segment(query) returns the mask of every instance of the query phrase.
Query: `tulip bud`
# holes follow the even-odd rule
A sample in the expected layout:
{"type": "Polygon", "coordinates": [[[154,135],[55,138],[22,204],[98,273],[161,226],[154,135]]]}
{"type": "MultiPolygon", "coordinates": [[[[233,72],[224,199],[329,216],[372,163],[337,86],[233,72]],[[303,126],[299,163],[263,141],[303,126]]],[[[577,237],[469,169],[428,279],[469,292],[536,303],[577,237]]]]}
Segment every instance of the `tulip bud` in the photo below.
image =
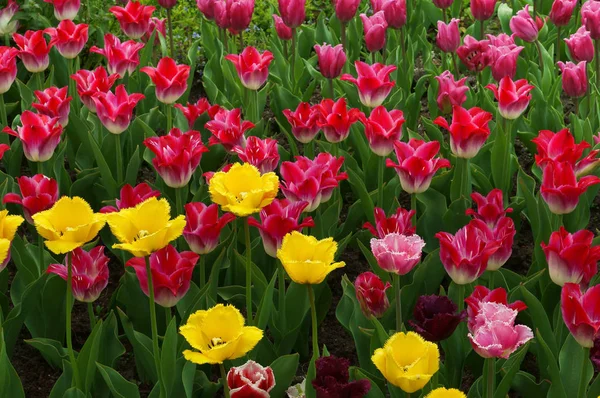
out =
{"type": "Polygon", "coordinates": [[[375,274],[371,272],[364,272],[357,277],[354,284],[357,299],[359,303],[364,316],[368,318],[372,316],[377,318],[381,318],[390,306],[389,301],[385,292],[391,285],[389,282],[383,283],[381,279],[375,274]]]}
{"type": "Polygon", "coordinates": [[[234,54],[230,54],[224,57],[233,63],[243,86],[250,90],[257,91],[264,85],[268,78],[269,72],[268,68],[273,58],[273,54],[269,51],[265,51],[261,54],[255,47],[246,47],[240,55],[234,54]]]}
{"type": "Polygon", "coordinates": [[[319,114],[316,109],[311,107],[309,103],[303,102],[300,103],[295,111],[288,109],[283,110],[283,113],[291,126],[291,132],[298,141],[304,144],[311,142],[321,129],[317,124],[317,119],[319,118],[319,114]]]}
{"type": "Polygon", "coordinates": [[[230,213],[226,213],[219,217],[217,204],[206,205],[200,202],[193,202],[185,205],[186,219],[186,224],[183,235],[191,250],[198,254],[204,255],[210,253],[218,246],[220,233],[224,226],[235,219],[234,215],[230,213]]]}
{"type": "Polygon", "coordinates": [[[19,4],[14,0],[9,0],[5,8],[0,9],[0,35],[11,35],[16,32],[19,26],[19,20],[13,20],[13,18],[19,9],[19,4]]]}
{"type": "Polygon", "coordinates": [[[427,341],[438,342],[447,339],[452,335],[459,324],[467,316],[466,311],[459,312],[456,304],[446,296],[430,295],[431,296],[422,295],[418,299],[415,305],[413,313],[414,320],[409,320],[410,326],[427,341]]]}
{"type": "Polygon", "coordinates": [[[23,146],[23,151],[26,158],[32,162],[44,162],[50,159],[59,143],[63,128],[58,122],[58,117],[52,118],[42,114],[36,114],[26,109],[21,115],[21,125],[16,131],[7,126],[1,131],[19,138],[23,146]]]}
{"type": "Polygon", "coordinates": [[[327,141],[333,143],[339,143],[346,139],[349,135],[351,126],[358,121],[362,114],[359,109],[355,108],[347,109],[346,99],[342,97],[336,103],[331,99],[323,99],[320,104],[315,106],[315,111],[318,115],[317,121],[317,125],[322,129],[327,141]]]}
{"type": "Polygon", "coordinates": [[[11,47],[0,46],[0,95],[6,93],[10,89],[16,78],[17,74],[17,67],[16,58],[20,52],[16,49],[11,47]]]}
{"type": "Polygon", "coordinates": [[[361,14],[360,17],[363,23],[363,27],[365,38],[366,47],[369,52],[377,52],[383,49],[385,45],[387,27],[388,27],[384,12],[381,11],[368,18],[365,14],[361,14]]]}
{"type": "Polygon", "coordinates": [[[573,12],[577,4],[577,0],[554,0],[549,16],[549,18],[555,25],[560,26],[564,26],[568,25],[573,14],[573,12]]]}
{"type": "Polygon", "coordinates": [[[437,7],[441,9],[445,9],[449,8],[453,5],[454,1],[455,0],[433,0],[433,4],[437,7]]]}
{"type": "Polygon", "coordinates": [[[447,53],[452,53],[456,51],[460,45],[459,20],[454,18],[446,25],[443,21],[438,21],[437,28],[438,26],[438,33],[436,39],[436,43],[440,50],[447,53]]]}
{"type": "Polygon", "coordinates": [[[529,5],[526,5],[524,9],[520,10],[516,15],[512,17],[509,24],[512,31],[516,36],[527,42],[534,42],[537,40],[539,32],[543,26],[543,21],[537,16],[535,20],[529,13],[529,5]]]}
{"type": "Polygon", "coordinates": [[[109,10],[117,19],[124,34],[134,40],[140,39],[148,30],[148,26],[153,13],[156,7],[142,5],[139,1],[129,0],[125,7],[113,6],[109,10]]]}
{"type": "Polygon", "coordinates": [[[298,28],[304,21],[306,17],[306,0],[278,0],[278,4],[281,17],[283,21],[286,25],[292,29],[298,28]]]}
{"type": "Polygon", "coordinates": [[[74,20],[78,13],[80,6],[80,0],[44,0],[44,2],[53,4],[54,8],[54,12],[55,18],[60,21],[67,20],[74,20]]]}
{"type": "Polygon", "coordinates": [[[437,103],[439,109],[443,114],[447,114],[451,112],[454,106],[462,106],[467,99],[466,91],[469,91],[469,87],[465,85],[467,78],[463,78],[458,81],[454,80],[454,75],[449,71],[444,71],[440,76],[436,76],[439,86],[438,90],[437,103]]]}
{"type": "Polygon", "coordinates": [[[24,176],[16,178],[21,195],[13,193],[6,194],[3,199],[3,203],[11,203],[21,205],[25,219],[31,224],[33,224],[32,216],[37,213],[51,208],[58,199],[59,193],[57,181],[42,174],[37,174],[32,177],[24,176]]]}
{"type": "Polygon", "coordinates": [[[155,86],[157,100],[165,104],[169,105],[174,103],[184,94],[187,89],[187,82],[190,71],[190,66],[186,65],[179,65],[172,59],[168,57],[163,57],[158,63],[156,68],[148,66],[141,68],[140,71],[148,75],[155,86]]]}
{"type": "Polygon", "coordinates": [[[474,18],[479,21],[483,21],[487,20],[491,18],[495,10],[496,0],[470,0],[470,8],[474,18]]]}
{"type": "Polygon", "coordinates": [[[561,296],[561,309],[563,320],[576,341],[583,347],[590,348],[594,346],[594,340],[600,337],[600,320],[597,315],[600,301],[600,285],[595,285],[583,293],[579,284],[571,283],[567,283],[562,287],[561,296]]]}
{"type": "Polygon", "coordinates": [[[77,57],[87,42],[88,38],[88,25],[84,24],[75,25],[71,20],[62,20],[59,24],[57,28],[46,28],[45,33],[50,35],[51,39],[49,45],[51,46],[55,46],[59,53],[66,59],[73,59],[77,57]]]}
{"type": "Polygon", "coordinates": [[[390,74],[397,69],[395,65],[385,65],[378,63],[371,65],[356,60],[355,65],[358,77],[356,78],[349,74],[345,74],[341,76],[341,80],[348,81],[357,86],[360,100],[362,104],[370,108],[375,108],[383,103],[395,85],[395,82],[390,80],[390,74]]]}
{"type": "Polygon", "coordinates": [[[352,20],[356,15],[359,5],[360,7],[361,0],[333,0],[335,14],[338,20],[344,24],[346,24],[352,20]]]}
{"type": "Polygon", "coordinates": [[[285,24],[282,19],[282,18],[275,14],[272,15],[274,22],[274,24],[277,36],[282,40],[291,40],[292,38],[292,29],[286,25],[285,24]]]}
{"type": "Polygon", "coordinates": [[[174,7],[177,3],[177,0],[157,0],[159,5],[164,8],[166,9],[170,9],[174,7]]]}
{"type": "Polygon", "coordinates": [[[524,48],[525,47],[513,45],[506,46],[504,45],[498,47],[493,45],[489,45],[488,54],[490,57],[490,64],[493,78],[499,82],[505,77],[510,77],[512,80],[516,74],[518,57],[524,48]]]}
{"type": "Polygon", "coordinates": [[[242,32],[248,28],[251,22],[252,17],[254,10],[255,4],[255,0],[228,0],[227,3],[227,10],[229,18],[229,28],[236,32],[242,32]]]}
{"type": "Polygon", "coordinates": [[[244,147],[237,146],[232,149],[238,156],[242,162],[250,164],[254,166],[263,174],[274,171],[278,166],[280,158],[278,151],[278,145],[277,140],[269,138],[261,139],[255,136],[249,136],[244,147]]]}
{"type": "Polygon", "coordinates": [[[587,176],[583,177],[578,181],[572,163],[555,161],[549,160],[543,170],[542,184],[540,189],[541,195],[544,200],[548,205],[549,209],[552,213],[560,215],[570,213],[575,210],[579,202],[579,197],[592,185],[600,184],[600,178],[593,176],[587,176]]]}
{"type": "Polygon", "coordinates": [[[24,36],[17,33],[13,34],[13,39],[19,48],[19,57],[28,71],[32,73],[37,73],[45,71],[49,65],[49,54],[50,50],[53,45],[47,43],[42,30],[34,31],[28,30],[24,36]]]}
{"type": "Polygon", "coordinates": [[[210,146],[219,144],[223,146],[226,151],[233,153],[233,149],[238,146],[242,147],[246,147],[246,139],[244,135],[246,131],[254,127],[254,124],[248,121],[242,120],[241,115],[241,110],[238,108],[230,111],[222,108],[217,111],[212,120],[205,124],[205,128],[211,132],[213,136],[210,137],[208,142],[210,146]]]}
{"type": "Polygon", "coordinates": [[[450,132],[450,144],[452,153],[460,158],[467,159],[471,159],[477,155],[491,133],[488,125],[492,118],[491,113],[486,112],[479,108],[472,108],[467,110],[459,106],[454,106],[453,111],[452,124],[449,125],[445,118],[441,117],[436,118],[434,123],[444,128],[450,132]]]}
{"type": "Polygon", "coordinates": [[[564,63],[559,61],[557,64],[562,73],[562,88],[566,95],[575,98],[580,98],[586,95],[588,88],[587,65],[586,61],[582,61],[577,64],[570,62],[564,63]]]}
{"type": "Polygon", "coordinates": [[[319,68],[324,78],[331,79],[335,79],[340,75],[347,59],[342,45],[340,44],[333,47],[327,44],[323,44],[322,46],[318,45],[313,46],[317,54],[319,63],[319,68]]]}
{"type": "Polygon", "coordinates": [[[106,206],[100,209],[99,213],[110,213],[134,207],[152,197],[160,197],[160,191],[153,190],[147,183],[141,183],[133,187],[127,183],[121,189],[119,198],[115,199],[116,207],[110,206],[106,206]]]}
{"type": "Polygon", "coordinates": [[[113,134],[121,134],[128,128],[133,116],[133,111],[138,102],[144,98],[144,95],[138,93],[128,94],[124,85],[118,85],[114,94],[110,91],[106,93],[99,92],[94,95],[93,100],[95,104],[97,116],[106,129],[113,134]]]}
{"type": "Polygon", "coordinates": [[[589,31],[583,26],[568,38],[564,39],[572,59],[576,64],[582,61],[591,62],[594,58],[594,45],[589,31]]]}
{"type": "Polygon", "coordinates": [[[590,34],[593,40],[600,40],[600,2],[596,1],[587,1],[582,4],[581,8],[582,24],[590,34]]]}
{"type": "Polygon", "coordinates": [[[368,120],[362,113],[359,118],[365,127],[365,134],[369,143],[370,148],[376,155],[386,157],[394,150],[394,143],[400,140],[402,133],[402,126],[405,121],[402,111],[395,109],[389,112],[382,105],[372,110],[368,120]]]}
{"type": "Polygon", "coordinates": [[[389,27],[396,29],[402,29],[406,23],[407,19],[407,11],[406,0],[386,0],[383,4],[382,11],[384,12],[386,21],[389,27]]]}

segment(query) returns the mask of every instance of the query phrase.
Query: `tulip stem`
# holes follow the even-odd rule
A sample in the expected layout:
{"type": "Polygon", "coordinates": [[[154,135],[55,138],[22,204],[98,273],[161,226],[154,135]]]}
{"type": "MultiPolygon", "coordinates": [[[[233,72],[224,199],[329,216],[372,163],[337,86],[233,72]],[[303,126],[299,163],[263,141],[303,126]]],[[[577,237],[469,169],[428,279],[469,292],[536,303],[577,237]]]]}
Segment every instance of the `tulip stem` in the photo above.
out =
{"type": "Polygon", "coordinates": [[[460,78],[459,77],[459,70],[458,65],[456,60],[456,56],[453,52],[451,55],[451,57],[454,70],[455,78],[456,79],[460,78]]]}
{"type": "Polygon", "coordinates": [[[171,322],[172,316],[171,308],[170,307],[166,307],[164,308],[165,318],[165,326],[166,324],[165,334],[171,322]]]}
{"type": "Polygon", "coordinates": [[[506,156],[503,156],[501,172],[502,177],[497,184],[502,191],[503,192],[504,202],[508,202],[510,186],[510,177],[511,173],[510,166],[510,160],[512,153],[512,147],[511,143],[512,139],[512,135],[510,129],[510,123],[508,119],[502,118],[504,128],[498,132],[496,139],[505,140],[504,145],[506,149],[506,156]]]}
{"type": "Polygon", "coordinates": [[[485,29],[485,21],[481,20],[479,26],[480,24],[480,40],[482,40],[484,39],[485,29]]]}
{"type": "Polygon", "coordinates": [[[395,293],[396,305],[396,332],[400,332],[402,328],[402,311],[401,296],[400,275],[396,274],[393,274],[393,281],[395,293]]]}
{"type": "Polygon", "coordinates": [[[318,339],[318,330],[316,310],[314,292],[311,284],[307,284],[309,300],[311,309],[312,336],[313,358],[320,358],[318,339]]]}
{"type": "Polygon", "coordinates": [[[173,127],[172,112],[172,108],[171,104],[165,104],[166,110],[165,108],[166,113],[167,123],[167,128],[166,133],[168,134],[171,130],[173,127]]]}
{"type": "Polygon", "coordinates": [[[582,368],[580,374],[580,379],[578,391],[578,398],[585,398],[587,390],[588,384],[588,380],[586,376],[588,363],[590,355],[590,348],[582,347],[583,353],[583,359],[582,368]]]}
{"type": "Polygon", "coordinates": [[[201,255],[199,259],[199,271],[200,275],[199,280],[199,288],[201,291],[204,287],[206,283],[205,268],[205,260],[204,255],[201,255]]]}
{"type": "Polygon", "coordinates": [[[540,67],[541,73],[543,77],[544,74],[544,62],[542,48],[541,44],[539,40],[536,40],[535,42],[538,52],[540,67]]]}
{"type": "Polygon", "coordinates": [[[4,35],[4,42],[6,47],[10,47],[10,36],[8,35],[4,35]]]}
{"type": "Polygon", "coordinates": [[[239,34],[240,50],[239,48],[240,53],[242,52],[244,47],[243,32],[240,32],[239,34]]]}
{"type": "Polygon", "coordinates": [[[183,200],[183,195],[182,197],[183,192],[183,188],[177,188],[175,189],[176,197],[176,209],[177,215],[181,215],[186,213],[184,213],[183,200]]]}
{"type": "Polygon", "coordinates": [[[412,217],[412,222],[415,227],[416,227],[417,223],[417,198],[415,193],[414,193],[410,195],[411,197],[411,210],[415,211],[412,217]]]}
{"type": "Polygon", "coordinates": [[[72,316],[72,300],[73,302],[72,293],[72,257],[71,259],[68,253],[65,257],[67,268],[67,278],[66,307],[66,337],[69,359],[72,368],[73,376],[71,385],[81,389],[78,365],[75,356],[72,343],[72,324],[71,320],[72,316]]]}
{"type": "Polygon", "coordinates": [[[171,8],[167,8],[167,21],[169,33],[170,47],[170,57],[174,59],[174,41],[173,36],[171,8]]]}
{"type": "Polygon", "coordinates": [[[38,256],[40,271],[41,274],[43,274],[45,270],[44,257],[44,238],[40,235],[38,233],[38,256]]]}
{"type": "Polygon", "coordinates": [[[95,327],[96,323],[96,319],[93,306],[93,303],[89,302],[88,301],[87,306],[90,323],[90,329],[92,332],[95,327]]]}
{"type": "Polygon", "coordinates": [[[328,79],[329,88],[331,97],[331,99],[335,100],[334,86],[333,79],[329,78],[331,79],[328,79]]]}
{"type": "Polygon", "coordinates": [[[494,398],[495,380],[495,357],[485,359],[487,367],[487,380],[486,391],[485,398],[494,398]]]}
{"type": "Polygon", "coordinates": [[[2,125],[3,128],[7,126],[8,126],[8,121],[6,109],[5,107],[4,94],[0,94],[0,114],[2,125]]]}
{"type": "Polygon", "coordinates": [[[154,289],[149,256],[146,256],[145,259],[147,278],[149,305],[151,324],[153,351],[154,362],[161,393],[160,396],[164,398],[164,386],[161,381],[160,358],[160,354],[158,340],[157,321],[155,305],[154,289]]]}
{"type": "Polygon", "coordinates": [[[230,398],[230,394],[229,387],[227,381],[227,374],[224,367],[223,363],[220,363],[219,365],[224,392],[224,397],[226,398],[230,398]]]}
{"type": "Polygon", "coordinates": [[[557,42],[555,51],[556,53],[556,62],[559,62],[560,60],[560,53],[561,35],[561,27],[559,26],[557,26],[557,42]]]}
{"type": "Polygon", "coordinates": [[[279,310],[280,330],[286,330],[286,307],[285,303],[286,299],[285,273],[285,270],[283,266],[279,260],[278,275],[278,289],[279,299],[279,310]]]}
{"type": "Polygon", "coordinates": [[[346,23],[341,23],[341,43],[345,52],[347,52],[348,48],[347,48],[346,29],[346,23]]]}
{"type": "Polygon", "coordinates": [[[378,173],[378,198],[377,205],[381,208],[385,210],[384,205],[384,179],[385,165],[386,157],[384,156],[379,156],[378,173]]]}
{"type": "Polygon", "coordinates": [[[116,162],[117,174],[117,185],[119,185],[120,186],[123,182],[123,158],[121,142],[121,138],[120,134],[116,134],[115,137],[116,162]]]}
{"type": "Polygon", "coordinates": [[[248,326],[253,324],[252,311],[252,271],[251,264],[252,266],[251,255],[251,246],[249,224],[248,226],[247,220],[244,220],[245,239],[246,249],[246,300],[247,322],[248,326]]]}
{"type": "Polygon", "coordinates": [[[37,83],[38,89],[42,91],[44,89],[43,76],[43,72],[39,72],[35,74],[36,76],[37,83]]]}
{"type": "Polygon", "coordinates": [[[457,306],[458,304],[458,312],[460,313],[463,311],[464,307],[465,285],[461,284],[456,284],[458,292],[457,290],[458,301],[457,306]]]}
{"type": "Polygon", "coordinates": [[[292,34],[291,55],[291,84],[293,89],[295,90],[296,83],[295,78],[295,67],[296,55],[297,47],[296,49],[297,34],[297,30],[296,28],[292,28],[292,34]]]}

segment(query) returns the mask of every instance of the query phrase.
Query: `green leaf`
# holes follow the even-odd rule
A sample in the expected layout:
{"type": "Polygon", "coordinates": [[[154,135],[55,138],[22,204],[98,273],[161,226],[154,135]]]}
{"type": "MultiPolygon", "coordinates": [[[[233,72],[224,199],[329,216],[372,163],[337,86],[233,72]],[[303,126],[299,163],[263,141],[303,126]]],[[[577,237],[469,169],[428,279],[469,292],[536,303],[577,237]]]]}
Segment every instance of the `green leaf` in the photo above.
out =
{"type": "Polygon", "coordinates": [[[176,318],[173,317],[167,329],[161,350],[161,366],[162,380],[168,396],[170,395],[175,383],[175,375],[177,354],[177,340],[178,336],[177,331],[177,325],[176,318]]]}
{"type": "Polygon", "coordinates": [[[117,398],[136,398],[140,397],[139,390],[135,384],[128,381],[115,370],[107,366],[97,363],[96,362],[96,366],[113,395],[117,398]]]}
{"type": "Polygon", "coordinates": [[[117,184],[107,163],[102,153],[98,144],[91,134],[88,134],[89,143],[91,147],[100,171],[102,178],[103,186],[106,190],[110,198],[118,197],[117,184]]]}
{"type": "Polygon", "coordinates": [[[23,340],[28,344],[39,350],[52,367],[59,368],[64,360],[68,360],[68,354],[67,350],[63,347],[61,342],[55,340],[44,338],[32,338],[34,339],[23,340]]]}
{"type": "Polygon", "coordinates": [[[514,353],[510,357],[504,364],[501,369],[501,372],[505,374],[500,382],[497,387],[494,393],[494,398],[505,398],[510,390],[513,380],[515,376],[519,370],[522,362],[525,357],[526,353],[528,352],[529,344],[527,344],[514,353]]]}
{"type": "Polygon", "coordinates": [[[350,183],[353,191],[359,198],[362,204],[363,209],[366,217],[369,221],[374,222],[374,205],[372,200],[369,194],[363,181],[356,172],[350,169],[347,169],[348,174],[350,183]]]}
{"type": "Polygon", "coordinates": [[[0,328],[0,397],[20,398],[25,396],[23,388],[19,377],[9,360],[4,341],[4,332],[2,328],[0,328]]]}
{"type": "Polygon", "coordinates": [[[594,374],[593,367],[589,357],[589,350],[583,349],[570,333],[563,345],[559,356],[560,374],[565,390],[574,392],[579,390],[580,381],[583,373],[585,378],[586,386],[588,385],[594,374]]]}
{"type": "Polygon", "coordinates": [[[86,398],[86,394],[85,394],[80,390],[76,387],[73,387],[69,389],[64,393],[63,398],[86,398]]]}
{"type": "Polygon", "coordinates": [[[93,382],[96,370],[95,364],[98,358],[100,346],[100,339],[103,323],[101,319],[96,325],[81,350],[77,358],[77,365],[79,369],[80,376],[84,382],[83,387],[86,393],[91,391],[91,387],[93,382]]]}
{"type": "Polygon", "coordinates": [[[145,335],[135,331],[131,322],[125,313],[118,307],[118,312],[126,335],[133,347],[137,371],[144,380],[149,379],[156,383],[157,377],[152,348],[152,340],[145,335]]]}
{"type": "Polygon", "coordinates": [[[275,379],[277,381],[275,387],[270,391],[272,397],[280,397],[284,396],[286,389],[290,386],[298,368],[299,360],[299,354],[295,353],[296,354],[285,355],[278,358],[273,362],[270,365],[274,373],[275,379]]]}
{"type": "Polygon", "coordinates": [[[550,321],[546,312],[540,301],[530,292],[525,287],[521,286],[519,290],[522,294],[525,302],[527,304],[528,310],[533,319],[534,327],[542,335],[554,358],[556,358],[558,354],[558,348],[551,325],[550,321]]]}
{"type": "Polygon", "coordinates": [[[267,323],[271,317],[271,313],[273,308],[273,296],[274,286],[277,279],[277,272],[275,272],[262,298],[257,310],[256,315],[256,324],[258,328],[262,330],[266,329],[267,323]]]}
{"type": "Polygon", "coordinates": [[[192,398],[193,394],[194,385],[194,381],[196,370],[196,364],[188,361],[187,360],[183,368],[182,375],[182,381],[186,396],[186,398],[192,398]]]}
{"type": "MultiPolygon", "coordinates": [[[[564,389],[560,375],[558,364],[554,355],[552,351],[548,345],[545,341],[542,335],[539,330],[536,330],[536,338],[537,342],[541,345],[543,353],[545,357],[545,362],[547,365],[549,373],[551,377],[551,383],[550,391],[560,397],[564,398],[568,397],[564,389]]],[[[549,392],[548,396],[550,396],[550,392],[549,392]]]]}

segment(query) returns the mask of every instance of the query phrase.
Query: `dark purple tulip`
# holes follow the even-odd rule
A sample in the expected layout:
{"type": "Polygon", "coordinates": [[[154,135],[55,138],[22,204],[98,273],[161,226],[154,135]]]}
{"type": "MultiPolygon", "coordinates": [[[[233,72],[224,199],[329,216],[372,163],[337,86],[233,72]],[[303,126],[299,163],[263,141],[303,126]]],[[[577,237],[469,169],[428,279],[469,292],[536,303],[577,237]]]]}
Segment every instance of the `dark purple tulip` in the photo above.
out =
{"type": "Polygon", "coordinates": [[[419,297],[415,306],[413,313],[414,320],[409,320],[409,323],[413,329],[425,339],[429,341],[436,342],[444,340],[450,337],[461,321],[465,319],[466,314],[463,310],[462,314],[457,312],[457,305],[446,296],[430,295],[424,295],[419,297]]]}
{"type": "Polygon", "coordinates": [[[362,398],[368,393],[371,387],[370,381],[365,379],[349,382],[349,370],[350,363],[348,359],[331,356],[318,358],[315,363],[316,369],[316,378],[312,380],[312,384],[316,391],[316,398],[362,398]]]}
{"type": "Polygon", "coordinates": [[[594,344],[590,351],[590,360],[591,360],[596,371],[600,371],[600,339],[596,338],[595,340],[594,338],[594,344]]]}

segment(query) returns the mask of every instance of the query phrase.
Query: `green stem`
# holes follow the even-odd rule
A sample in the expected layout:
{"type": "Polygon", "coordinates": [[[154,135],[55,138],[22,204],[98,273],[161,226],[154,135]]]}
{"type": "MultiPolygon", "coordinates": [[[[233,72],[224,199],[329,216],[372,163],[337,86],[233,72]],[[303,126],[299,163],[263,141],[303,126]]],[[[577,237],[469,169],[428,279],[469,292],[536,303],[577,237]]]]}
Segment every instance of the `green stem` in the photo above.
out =
{"type": "Polygon", "coordinates": [[[490,290],[493,290],[495,287],[495,277],[496,271],[488,271],[489,275],[489,286],[490,290]]]}
{"type": "Polygon", "coordinates": [[[199,275],[200,273],[199,282],[199,288],[201,291],[204,287],[206,283],[205,266],[205,259],[204,255],[201,255],[199,259],[199,275]]]}
{"type": "Polygon", "coordinates": [[[586,377],[586,372],[588,364],[590,353],[590,348],[582,347],[583,353],[583,362],[580,377],[578,392],[578,398],[585,398],[587,390],[588,385],[588,381],[586,377]]]}
{"type": "Polygon", "coordinates": [[[329,88],[330,92],[331,99],[335,100],[335,96],[334,87],[333,79],[328,79],[329,88]]]}
{"type": "Polygon", "coordinates": [[[297,40],[297,29],[293,27],[292,32],[291,54],[291,84],[293,89],[295,89],[296,84],[295,77],[295,69],[297,46],[296,42],[297,40]]]}
{"type": "Polygon", "coordinates": [[[315,299],[313,290],[312,285],[308,284],[307,286],[309,299],[311,310],[312,336],[313,358],[317,358],[320,357],[318,339],[318,330],[316,310],[315,299]]]}
{"type": "Polygon", "coordinates": [[[484,38],[485,27],[485,23],[482,19],[480,22],[480,40],[483,40],[484,38]]]}
{"type": "Polygon", "coordinates": [[[115,135],[116,138],[115,143],[116,157],[117,179],[117,184],[120,186],[123,182],[123,156],[121,142],[121,137],[120,133],[115,135]]]}
{"type": "Polygon", "coordinates": [[[168,328],[171,322],[172,316],[171,308],[170,307],[166,307],[164,308],[165,318],[165,323],[166,327],[165,331],[168,328]]]}
{"type": "Polygon", "coordinates": [[[71,320],[72,316],[72,304],[73,300],[72,291],[72,260],[68,254],[66,255],[67,275],[66,310],[66,336],[68,353],[73,373],[73,379],[71,385],[81,389],[79,371],[72,344],[72,324],[71,320]]]}
{"type": "Polygon", "coordinates": [[[44,88],[43,75],[45,74],[42,72],[38,72],[37,74],[36,72],[36,77],[38,90],[43,90],[44,88]]]}
{"type": "Polygon", "coordinates": [[[227,374],[224,367],[223,363],[220,363],[219,365],[222,382],[224,390],[224,397],[226,398],[230,398],[230,394],[229,387],[227,381],[227,374]]]}
{"type": "Polygon", "coordinates": [[[485,398],[494,398],[495,380],[495,357],[485,359],[487,370],[487,378],[486,391],[485,398]]]}
{"type": "Polygon", "coordinates": [[[400,72],[405,59],[407,58],[404,28],[399,29],[399,38],[401,49],[402,59],[399,61],[398,70],[400,72]]]}
{"type": "Polygon", "coordinates": [[[536,40],[535,42],[538,52],[538,53],[540,68],[542,76],[544,75],[544,62],[541,44],[539,40],[536,40]]]}
{"type": "Polygon", "coordinates": [[[262,115],[261,116],[261,111],[259,101],[259,91],[257,90],[255,90],[255,99],[256,115],[256,119],[255,119],[257,124],[259,123],[262,115]]]}
{"type": "Polygon", "coordinates": [[[459,77],[459,70],[458,65],[456,59],[456,54],[452,53],[451,56],[453,67],[454,71],[455,79],[458,79],[459,77]]]}
{"type": "Polygon", "coordinates": [[[170,104],[165,104],[166,110],[167,124],[167,128],[166,132],[167,134],[171,131],[173,127],[172,112],[172,105],[170,104]]]}
{"type": "Polygon", "coordinates": [[[415,227],[417,223],[417,199],[416,194],[412,193],[414,194],[409,195],[411,196],[411,210],[415,211],[414,212],[414,214],[412,218],[412,222],[415,227]]]}
{"type": "Polygon", "coordinates": [[[93,303],[89,302],[88,301],[87,306],[90,323],[90,330],[93,331],[95,327],[96,323],[96,317],[94,312],[93,303]]]}
{"type": "Polygon", "coordinates": [[[386,158],[385,156],[381,156],[379,157],[378,178],[378,199],[377,204],[380,208],[384,209],[384,180],[385,164],[386,158]]]}
{"type": "Polygon", "coordinates": [[[7,126],[8,126],[8,119],[6,109],[5,107],[4,94],[0,94],[0,116],[3,128],[7,126]]]}
{"type": "Polygon", "coordinates": [[[247,220],[243,220],[244,222],[245,237],[246,251],[246,302],[247,322],[248,326],[253,324],[252,309],[252,280],[251,276],[252,272],[251,267],[251,250],[250,233],[249,226],[247,220]]]}
{"type": "Polygon", "coordinates": [[[4,35],[4,42],[6,47],[10,47],[11,46],[10,43],[10,36],[8,35],[4,35]]]}
{"type": "Polygon", "coordinates": [[[41,273],[43,274],[45,271],[45,264],[44,243],[44,238],[40,235],[38,235],[38,259],[41,273]]]}
{"type": "Polygon", "coordinates": [[[345,52],[346,51],[348,50],[347,44],[346,31],[346,25],[347,24],[343,23],[341,25],[341,43],[345,52]]]}
{"type": "Polygon", "coordinates": [[[507,155],[503,156],[502,165],[502,178],[500,182],[500,188],[503,192],[504,200],[506,204],[508,202],[510,186],[510,159],[512,151],[511,138],[512,133],[510,130],[510,123],[508,119],[502,118],[504,129],[500,132],[500,136],[498,138],[505,140],[504,144],[507,149],[507,155]]]}
{"type": "Polygon", "coordinates": [[[286,297],[285,274],[285,270],[282,264],[278,261],[279,262],[278,273],[278,278],[279,310],[280,330],[286,330],[286,303],[285,305],[286,297]]]}
{"type": "Polygon", "coordinates": [[[561,35],[561,27],[559,26],[557,26],[557,42],[555,51],[556,53],[556,62],[560,61],[560,53],[561,35]]]}
{"type": "Polygon", "coordinates": [[[458,161],[462,163],[461,172],[462,170],[462,175],[460,178],[460,191],[466,200],[470,202],[472,187],[470,183],[470,160],[465,158],[457,158],[458,161]]]}
{"type": "Polygon", "coordinates": [[[160,357],[160,353],[158,339],[157,320],[155,304],[154,288],[149,256],[145,256],[145,260],[147,276],[148,293],[149,301],[149,307],[151,324],[153,355],[158,381],[160,383],[161,397],[165,396],[164,393],[164,386],[161,380],[160,357]]]}
{"type": "Polygon", "coordinates": [[[465,286],[461,284],[457,284],[458,292],[458,297],[459,301],[457,304],[459,313],[460,312],[462,312],[464,308],[464,306],[465,286]]]}
{"type": "Polygon", "coordinates": [[[167,21],[169,33],[170,49],[170,57],[174,59],[174,43],[173,36],[172,21],[171,8],[167,9],[167,21]]]}
{"type": "Polygon", "coordinates": [[[401,296],[400,275],[396,274],[393,274],[393,282],[395,293],[396,305],[396,330],[397,332],[401,331],[402,327],[402,311],[401,296]]]}
{"type": "Polygon", "coordinates": [[[175,189],[176,193],[176,209],[177,215],[181,215],[186,213],[184,211],[183,198],[183,188],[177,188],[175,189]]]}

